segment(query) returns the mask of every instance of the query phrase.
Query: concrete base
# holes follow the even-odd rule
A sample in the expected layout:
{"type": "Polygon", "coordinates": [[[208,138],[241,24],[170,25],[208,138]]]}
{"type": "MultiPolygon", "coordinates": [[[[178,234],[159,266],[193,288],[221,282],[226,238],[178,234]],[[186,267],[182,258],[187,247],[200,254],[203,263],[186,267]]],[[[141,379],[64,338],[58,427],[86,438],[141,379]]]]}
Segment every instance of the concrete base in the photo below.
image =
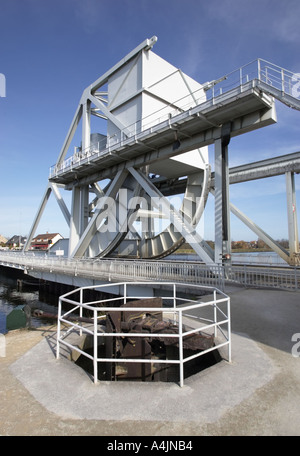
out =
{"type": "MultiPolygon", "coordinates": [[[[0,435],[203,435],[300,435],[300,382],[300,358],[292,356],[293,334],[300,333],[300,323],[299,319],[300,293],[280,291],[245,290],[226,290],[231,298],[232,320],[232,363],[223,361],[186,380],[183,388],[171,383],[159,383],[101,382],[95,386],[83,370],[67,359],[55,360],[55,333],[49,331],[31,348],[20,356],[0,359],[0,367],[3,380],[1,398],[4,419],[0,424],[0,435]],[[22,391],[23,402],[19,402],[20,414],[12,405],[22,391]],[[6,390],[14,387],[16,393],[7,397],[6,390]],[[20,416],[22,412],[28,417],[20,416]]],[[[22,338],[32,332],[17,332],[15,338],[22,338]]],[[[8,335],[8,353],[15,335],[8,335]]]]}
{"type": "Polygon", "coordinates": [[[46,408],[60,417],[72,419],[158,421],[167,422],[197,421],[202,424],[216,421],[227,411],[244,400],[272,379],[277,371],[273,363],[256,344],[244,335],[233,335],[233,363],[224,361],[186,379],[183,389],[174,383],[110,382],[101,382],[95,385],[85,371],[66,359],[54,359],[52,337],[44,339],[11,366],[12,372],[31,394],[46,408]]]}

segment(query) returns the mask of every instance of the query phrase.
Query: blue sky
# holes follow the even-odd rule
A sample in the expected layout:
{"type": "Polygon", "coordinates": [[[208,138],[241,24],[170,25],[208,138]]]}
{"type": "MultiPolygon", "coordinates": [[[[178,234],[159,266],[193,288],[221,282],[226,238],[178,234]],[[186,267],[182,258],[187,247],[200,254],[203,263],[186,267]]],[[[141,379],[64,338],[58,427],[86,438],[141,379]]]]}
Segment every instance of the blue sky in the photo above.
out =
{"type": "MultiPolygon", "coordinates": [[[[152,51],[201,83],[220,77],[259,57],[300,74],[299,37],[300,0],[169,0],[0,0],[0,72],[6,77],[6,97],[0,100],[0,235],[9,236],[28,233],[47,184],[49,169],[56,161],[83,89],[104,73],[145,39],[155,35],[159,38],[152,51]]],[[[278,123],[231,140],[229,152],[231,166],[300,151],[300,113],[276,102],[278,123]]],[[[287,223],[284,176],[230,187],[232,202],[250,217],[275,239],[287,238],[287,223]]],[[[64,236],[68,236],[67,226],[52,196],[37,232],[59,232],[64,236]]],[[[250,240],[257,237],[232,217],[232,238],[250,240]]],[[[205,233],[207,240],[213,237],[212,203],[210,200],[205,216],[205,233]]],[[[297,196],[299,200],[300,182],[296,175],[297,196]]]]}

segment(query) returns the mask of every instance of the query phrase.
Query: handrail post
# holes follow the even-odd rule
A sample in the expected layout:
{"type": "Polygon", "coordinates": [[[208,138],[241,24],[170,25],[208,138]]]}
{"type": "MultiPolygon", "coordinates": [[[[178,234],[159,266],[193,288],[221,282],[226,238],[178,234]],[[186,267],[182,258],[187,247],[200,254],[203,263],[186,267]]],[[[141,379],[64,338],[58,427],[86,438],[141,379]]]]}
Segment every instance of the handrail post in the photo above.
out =
{"type": "MultiPolygon", "coordinates": [[[[82,308],[83,300],[83,290],[84,289],[80,288],[80,318],[82,318],[83,314],[83,306],[82,308]]],[[[82,329],[80,329],[80,336],[82,336],[82,329]]]]}
{"type": "Polygon", "coordinates": [[[228,296],[227,301],[227,310],[228,328],[228,362],[231,362],[231,320],[230,303],[230,299],[228,296]]]}
{"type": "Polygon", "coordinates": [[[216,299],[216,290],[214,290],[213,293],[214,299],[213,297],[214,301],[214,325],[215,323],[214,330],[214,336],[216,339],[217,335],[217,316],[216,299]]]}
{"type": "Polygon", "coordinates": [[[180,365],[179,363],[180,369],[180,387],[183,387],[184,385],[184,373],[183,354],[183,339],[182,332],[183,334],[182,321],[182,310],[180,310],[178,311],[179,323],[179,357],[180,365]]]}
{"type": "Polygon", "coordinates": [[[94,384],[98,383],[98,343],[97,324],[97,309],[94,309],[94,314],[93,312],[94,318],[94,347],[93,358],[94,378],[94,384]]]}
{"type": "Polygon", "coordinates": [[[242,86],[243,84],[243,75],[242,66],[239,70],[240,85],[239,83],[240,87],[241,93],[243,90],[242,86]]]}
{"type": "Polygon", "coordinates": [[[174,312],[173,323],[176,324],[176,285],[174,282],[173,287],[173,304],[174,312]]]}
{"type": "Polygon", "coordinates": [[[127,302],[127,285],[128,284],[124,283],[123,291],[124,295],[124,304],[128,303],[127,302]]]}
{"type": "Polygon", "coordinates": [[[60,355],[60,346],[59,342],[60,336],[61,325],[60,321],[61,315],[61,309],[62,307],[61,302],[61,298],[59,298],[58,305],[58,311],[57,328],[57,337],[56,354],[56,359],[59,359],[60,355]]]}

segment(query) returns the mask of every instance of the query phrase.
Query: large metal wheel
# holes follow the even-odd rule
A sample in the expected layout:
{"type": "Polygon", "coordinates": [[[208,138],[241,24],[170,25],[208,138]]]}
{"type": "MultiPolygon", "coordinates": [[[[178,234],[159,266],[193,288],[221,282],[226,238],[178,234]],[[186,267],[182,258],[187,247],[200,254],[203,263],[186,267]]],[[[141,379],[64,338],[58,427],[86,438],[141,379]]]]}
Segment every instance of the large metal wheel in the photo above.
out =
{"type": "MultiPolygon", "coordinates": [[[[185,241],[182,233],[175,228],[171,214],[163,214],[153,211],[151,206],[143,210],[142,203],[150,199],[144,190],[131,175],[128,175],[121,188],[126,190],[127,201],[124,203],[124,195],[118,194],[114,202],[113,213],[107,209],[106,217],[102,216],[101,223],[89,246],[89,257],[96,257],[100,258],[113,256],[130,258],[157,259],[165,257],[178,249],[185,241]],[[154,226],[154,220],[164,216],[164,228],[159,224],[158,230],[154,226]],[[137,222],[145,228],[140,233],[135,226],[137,222]],[[128,211],[124,218],[124,210],[128,211]],[[133,200],[134,204],[129,205],[133,200]]],[[[196,228],[203,214],[209,192],[210,182],[210,167],[207,163],[203,168],[194,173],[187,176],[185,192],[180,196],[181,202],[179,212],[185,221],[196,228]]],[[[148,172],[145,177],[149,178],[148,172]]]]}

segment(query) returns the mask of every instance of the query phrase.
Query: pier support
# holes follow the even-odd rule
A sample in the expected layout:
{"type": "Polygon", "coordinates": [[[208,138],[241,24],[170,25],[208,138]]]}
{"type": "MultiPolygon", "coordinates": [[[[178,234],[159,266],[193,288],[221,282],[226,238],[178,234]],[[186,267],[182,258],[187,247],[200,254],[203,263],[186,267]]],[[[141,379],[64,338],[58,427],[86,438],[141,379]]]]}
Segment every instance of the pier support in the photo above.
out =
{"type": "Polygon", "coordinates": [[[295,265],[299,264],[299,238],[298,234],[297,211],[296,205],[295,182],[294,172],[285,172],[286,180],[286,184],[287,206],[288,224],[289,244],[289,249],[290,263],[295,265]]]}
{"type": "Polygon", "coordinates": [[[231,123],[227,123],[222,126],[221,137],[214,142],[215,148],[215,263],[219,264],[223,262],[225,255],[230,255],[231,251],[230,230],[230,216],[229,193],[229,181],[228,158],[228,146],[230,141],[231,123]]]}

